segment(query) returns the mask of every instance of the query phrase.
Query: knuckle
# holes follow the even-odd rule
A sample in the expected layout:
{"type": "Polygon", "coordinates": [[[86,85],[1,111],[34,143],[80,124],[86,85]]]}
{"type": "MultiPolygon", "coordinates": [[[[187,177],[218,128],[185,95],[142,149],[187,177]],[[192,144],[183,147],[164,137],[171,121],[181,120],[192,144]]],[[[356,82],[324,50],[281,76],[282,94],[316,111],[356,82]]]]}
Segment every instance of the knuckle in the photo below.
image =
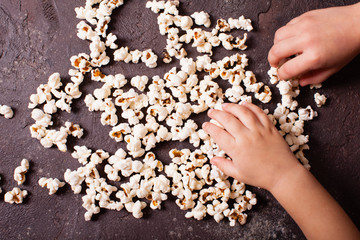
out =
{"type": "Polygon", "coordinates": [[[321,54],[319,52],[315,51],[314,51],[310,54],[309,55],[309,62],[313,67],[317,68],[321,65],[322,61],[321,54]]]}
{"type": "Polygon", "coordinates": [[[284,64],[278,71],[278,75],[280,78],[281,79],[286,80],[294,76],[293,75],[291,68],[286,64],[284,64]]]}

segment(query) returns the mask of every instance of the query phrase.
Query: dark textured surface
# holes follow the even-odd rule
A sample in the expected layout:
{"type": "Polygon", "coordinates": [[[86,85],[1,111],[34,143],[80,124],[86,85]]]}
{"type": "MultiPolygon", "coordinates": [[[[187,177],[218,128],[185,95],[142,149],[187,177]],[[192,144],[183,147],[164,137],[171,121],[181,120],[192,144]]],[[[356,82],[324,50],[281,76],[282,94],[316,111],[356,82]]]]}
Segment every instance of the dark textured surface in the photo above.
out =
{"type": "MultiPolygon", "coordinates": [[[[78,21],[73,10],[77,6],[85,5],[83,0],[62,1],[56,0],[14,0],[10,1],[0,0],[0,103],[12,106],[15,110],[15,116],[11,121],[0,117],[0,173],[2,177],[0,184],[4,191],[10,191],[16,184],[12,176],[15,167],[19,165],[22,158],[30,159],[31,170],[27,175],[27,181],[22,188],[31,192],[24,204],[15,206],[2,201],[4,193],[0,194],[0,239],[166,239],[305,239],[300,230],[288,215],[268,192],[257,189],[251,189],[257,194],[259,203],[249,214],[248,223],[244,226],[230,227],[227,220],[218,224],[210,218],[203,221],[184,218],[185,212],[180,210],[172,200],[164,202],[162,211],[145,211],[145,218],[137,220],[124,210],[120,212],[112,211],[103,211],[90,222],[84,221],[81,195],[73,195],[69,187],[64,187],[54,196],[48,196],[47,191],[38,186],[37,181],[41,176],[62,178],[66,168],[75,169],[80,165],[71,157],[70,152],[62,153],[55,149],[44,149],[37,140],[31,138],[28,127],[32,122],[27,104],[30,94],[34,93],[39,84],[46,82],[49,75],[54,72],[58,72],[66,79],[70,67],[69,57],[80,52],[89,52],[87,42],[80,40],[76,37],[76,25],[78,21]]],[[[360,224],[360,162],[359,120],[360,86],[360,61],[358,57],[348,66],[325,83],[319,91],[329,97],[327,104],[319,110],[319,118],[307,124],[306,131],[310,136],[310,151],[306,152],[312,166],[312,172],[348,213],[359,228],[360,224]]],[[[204,0],[188,1],[183,0],[181,6],[182,13],[187,14],[202,10],[209,12],[213,20],[220,18],[236,17],[243,15],[253,20],[255,31],[250,33],[249,48],[246,52],[250,60],[249,69],[255,72],[259,80],[267,81],[267,53],[271,46],[274,32],[295,16],[312,9],[353,3],[358,1],[314,1],[298,0],[280,1],[216,0],[208,1],[204,0]]],[[[133,48],[145,49],[152,48],[159,54],[165,45],[165,38],[159,35],[156,20],[157,15],[145,8],[145,0],[129,0],[113,14],[110,30],[119,36],[119,43],[133,48]]],[[[58,124],[68,120],[78,123],[85,129],[86,133],[83,139],[69,143],[69,150],[74,144],[85,145],[93,149],[101,148],[112,153],[120,146],[108,137],[109,127],[103,127],[100,123],[98,114],[89,113],[82,99],[73,103],[73,114],[61,113],[56,118],[58,124]]],[[[162,65],[158,68],[149,70],[142,65],[115,63],[105,68],[105,73],[123,73],[128,78],[138,74],[162,74],[173,66],[162,65]]],[[[302,90],[299,102],[301,106],[314,105],[313,92],[306,88],[302,90]]],[[[161,144],[162,151],[158,151],[160,160],[168,162],[166,151],[179,143],[161,144]]],[[[98,85],[87,82],[80,88],[87,94],[98,85]]],[[[230,53],[222,50],[215,50],[215,59],[230,53]]],[[[266,107],[273,109],[275,102],[266,107]]]]}

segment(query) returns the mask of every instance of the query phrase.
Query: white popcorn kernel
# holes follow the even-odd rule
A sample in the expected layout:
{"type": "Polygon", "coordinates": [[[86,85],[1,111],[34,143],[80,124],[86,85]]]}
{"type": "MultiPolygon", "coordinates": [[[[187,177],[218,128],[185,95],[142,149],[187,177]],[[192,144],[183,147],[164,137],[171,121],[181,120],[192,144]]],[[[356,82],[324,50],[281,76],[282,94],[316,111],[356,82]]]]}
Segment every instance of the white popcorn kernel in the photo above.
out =
{"type": "Polygon", "coordinates": [[[12,118],[14,114],[12,109],[10,109],[12,108],[6,105],[0,105],[0,115],[2,115],[6,118],[8,119],[12,118]]]}
{"type": "Polygon", "coordinates": [[[144,51],[143,50],[142,58],[141,56],[141,61],[145,63],[147,67],[151,68],[155,68],[157,65],[157,60],[158,58],[156,54],[151,51],[153,50],[149,49],[144,51]]]}
{"type": "Polygon", "coordinates": [[[196,72],[196,64],[193,60],[192,58],[183,58],[180,60],[181,70],[183,71],[189,75],[195,74],[196,72]]]}
{"type": "Polygon", "coordinates": [[[148,132],[146,127],[144,127],[146,126],[142,124],[138,124],[133,127],[133,136],[140,139],[144,138],[148,132]]]}
{"type": "Polygon", "coordinates": [[[271,101],[272,97],[272,93],[269,87],[268,86],[264,86],[264,91],[260,93],[255,93],[255,98],[259,100],[264,103],[267,103],[271,101]]]}
{"type": "Polygon", "coordinates": [[[25,176],[25,175],[29,169],[29,161],[27,159],[23,159],[21,162],[21,165],[15,168],[14,173],[14,180],[17,181],[17,184],[20,185],[24,183],[26,179],[25,176]]]}
{"type": "Polygon", "coordinates": [[[217,25],[216,25],[215,29],[219,30],[221,32],[227,32],[231,30],[230,25],[226,20],[222,19],[218,19],[217,21],[217,25]]]}
{"type": "Polygon", "coordinates": [[[146,76],[136,76],[131,79],[131,86],[135,87],[142,92],[145,90],[146,85],[148,82],[148,77],[146,76]]]}
{"type": "Polygon", "coordinates": [[[240,101],[242,96],[244,92],[243,88],[240,86],[231,86],[233,87],[229,88],[225,91],[225,95],[228,99],[231,102],[236,103],[240,101]]]}
{"type": "Polygon", "coordinates": [[[92,69],[90,61],[89,62],[90,56],[84,53],[81,53],[77,56],[73,56],[70,58],[71,64],[74,67],[79,70],[83,73],[89,72],[92,69]]]}
{"type": "Polygon", "coordinates": [[[23,199],[28,195],[28,192],[26,190],[22,190],[16,187],[12,189],[12,191],[7,192],[4,197],[4,201],[8,203],[13,204],[14,203],[19,204],[23,203],[23,199]]]}
{"type": "Polygon", "coordinates": [[[108,153],[103,150],[100,149],[96,151],[91,155],[90,160],[94,165],[101,164],[103,161],[104,160],[109,158],[109,153],[108,153]]]}
{"type": "Polygon", "coordinates": [[[132,59],[132,57],[130,53],[129,54],[129,50],[128,47],[121,47],[121,48],[116,50],[114,53],[114,61],[124,61],[125,63],[129,63],[132,59]]]}
{"type": "Polygon", "coordinates": [[[91,155],[92,151],[85,146],[74,146],[75,151],[71,154],[73,158],[78,159],[79,163],[86,165],[88,163],[88,159],[91,155]]]}
{"type": "Polygon", "coordinates": [[[205,207],[202,203],[198,202],[195,208],[192,209],[191,212],[186,213],[185,217],[187,218],[191,218],[192,217],[196,219],[197,220],[202,220],[206,215],[206,205],[205,207]]]}
{"type": "Polygon", "coordinates": [[[208,28],[210,27],[211,23],[209,14],[203,11],[199,12],[196,12],[191,15],[191,17],[196,21],[194,22],[198,25],[203,25],[208,28]]]}
{"type": "Polygon", "coordinates": [[[118,125],[114,127],[113,127],[109,134],[111,138],[115,139],[116,142],[120,142],[123,141],[123,135],[125,135],[131,133],[131,129],[128,123],[122,123],[118,125]]]}
{"type": "Polygon", "coordinates": [[[318,108],[319,107],[320,107],[325,104],[325,103],[327,99],[325,96],[326,95],[320,95],[319,93],[315,93],[314,96],[315,102],[318,108]]]}
{"type": "Polygon", "coordinates": [[[62,85],[62,83],[60,78],[60,74],[58,73],[53,73],[53,74],[49,76],[48,80],[48,84],[51,89],[59,89],[62,85]]]}
{"type": "Polygon", "coordinates": [[[117,39],[116,35],[115,35],[111,33],[109,34],[108,34],[106,39],[106,43],[105,43],[107,47],[109,47],[111,49],[117,49],[118,47],[117,43],[116,45],[115,42],[117,39]]]}
{"type": "Polygon", "coordinates": [[[299,108],[298,111],[299,119],[305,121],[314,120],[312,119],[318,116],[317,112],[312,109],[311,106],[307,106],[306,108],[299,108]]]}
{"type": "Polygon", "coordinates": [[[72,190],[73,190],[74,194],[79,194],[81,191],[82,187],[81,185],[82,183],[85,179],[85,177],[80,175],[77,171],[72,171],[69,169],[68,168],[64,174],[65,183],[66,182],[70,185],[72,190]]]}
{"type": "Polygon", "coordinates": [[[79,126],[81,125],[70,123],[72,122],[65,122],[65,126],[67,134],[72,136],[74,137],[81,138],[83,135],[83,129],[79,126]]]}
{"type": "Polygon", "coordinates": [[[49,114],[53,114],[57,112],[57,109],[55,100],[54,99],[50,101],[45,102],[47,103],[45,105],[44,103],[43,109],[45,113],[49,114]]]}
{"type": "Polygon", "coordinates": [[[49,191],[49,195],[51,195],[55,194],[58,190],[60,188],[64,186],[65,184],[66,183],[59,181],[56,177],[55,179],[51,178],[47,178],[43,177],[39,179],[38,183],[42,188],[47,187],[49,191]]]}
{"type": "Polygon", "coordinates": [[[118,122],[118,118],[115,112],[114,113],[110,113],[104,112],[101,114],[101,124],[105,126],[106,125],[115,126],[118,122]]]}

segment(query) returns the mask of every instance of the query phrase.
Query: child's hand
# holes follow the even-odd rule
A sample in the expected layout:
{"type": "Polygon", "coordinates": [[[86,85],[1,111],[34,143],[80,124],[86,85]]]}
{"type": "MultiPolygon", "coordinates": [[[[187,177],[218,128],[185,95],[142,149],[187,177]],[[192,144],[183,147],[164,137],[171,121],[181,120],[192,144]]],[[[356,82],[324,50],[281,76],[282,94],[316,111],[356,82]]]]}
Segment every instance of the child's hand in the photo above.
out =
{"type": "Polygon", "coordinates": [[[223,104],[223,111],[215,110],[209,110],[208,116],[220,123],[225,129],[225,130],[211,123],[204,123],[203,128],[228,155],[232,160],[219,157],[214,157],[210,162],[218,167],[226,174],[233,177],[238,180],[254,186],[261,187],[271,191],[272,187],[276,184],[279,179],[293,170],[298,166],[302,167],[294,156],[289,147],[276,128],[262,110],[256,106],[250,103],[245,103],[241,105],[235,104],[223,104]]]}
{"type": "Polygon", "coordinates": [[[350,5],[351,6],[329,8],[325,9],[310,11],[294,19],[275,33],[274,44],[269,53],[268,58],[270,65],[277,68],[287,57],[296,56],[282,65],[278,70],[278,74],[279,78],[284,80],[296,77],[301,77],[300,85],[304,86],[310,84],[314,84],[321,83],[348,63],[360,52],[360,28],[359,24],[360,18],[360,4],[350,5]]]}

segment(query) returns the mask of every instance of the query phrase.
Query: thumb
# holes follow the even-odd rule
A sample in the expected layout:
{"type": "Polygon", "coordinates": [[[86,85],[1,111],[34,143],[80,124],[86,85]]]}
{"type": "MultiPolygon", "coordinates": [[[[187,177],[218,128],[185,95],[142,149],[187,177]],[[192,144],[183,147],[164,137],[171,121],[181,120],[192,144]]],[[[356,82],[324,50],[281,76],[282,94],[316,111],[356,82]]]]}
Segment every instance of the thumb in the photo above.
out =
{"type": "Polygon", "coordinates": [[[237,178],[238,172],[237,174],[236,168],[232,160],[221,157],[215,157],[211,159],[211,164],[215,165],[217,167],[223,172],[227,175],[233,177],[233,178],[237,178]]]}

